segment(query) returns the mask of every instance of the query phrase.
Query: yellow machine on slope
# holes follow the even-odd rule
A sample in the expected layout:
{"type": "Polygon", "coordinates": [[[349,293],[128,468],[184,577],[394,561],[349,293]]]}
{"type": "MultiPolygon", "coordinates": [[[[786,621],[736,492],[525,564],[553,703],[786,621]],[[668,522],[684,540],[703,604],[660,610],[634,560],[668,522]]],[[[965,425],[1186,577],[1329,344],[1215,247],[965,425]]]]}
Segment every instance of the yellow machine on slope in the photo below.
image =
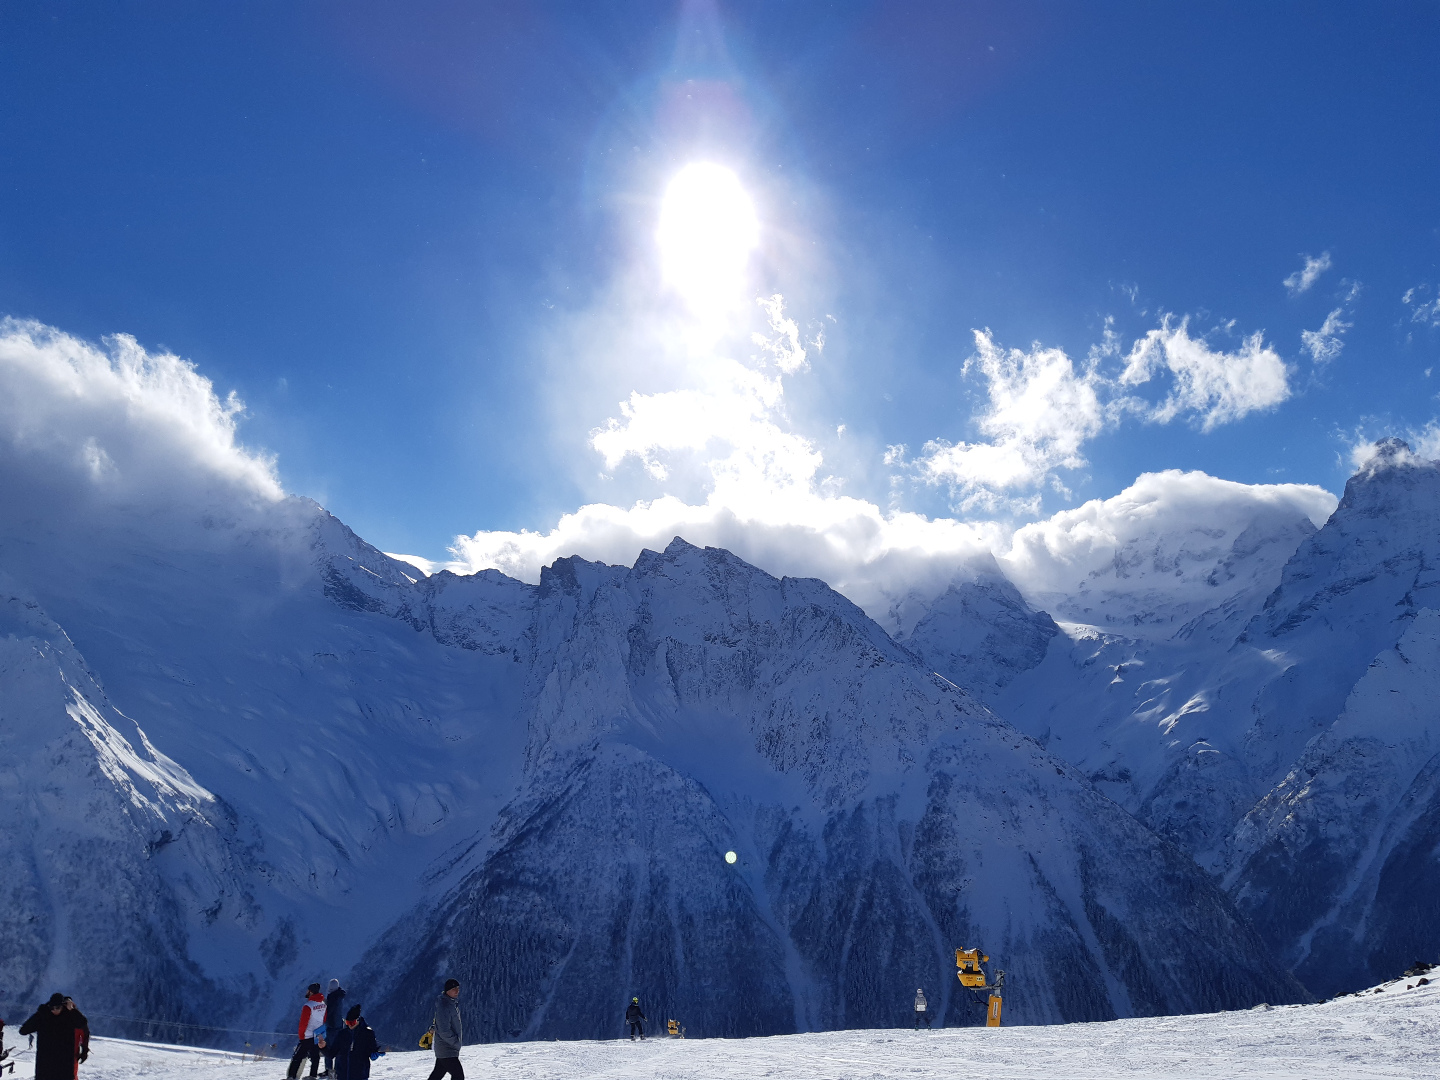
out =
{"type": "Polygon", "coordinates": [[[962,986],[966,987],[978,1003],[980,999],[979,991],[987,988],[990,992],[988,997],[986,1027],[1001,1027],[1002,992],[1005,975],[1004,970],[997,970],[994,981],[987,984],[986,975],[981,965],[991,959],[976,949],[956,949],[957,976],[962,986]]]}

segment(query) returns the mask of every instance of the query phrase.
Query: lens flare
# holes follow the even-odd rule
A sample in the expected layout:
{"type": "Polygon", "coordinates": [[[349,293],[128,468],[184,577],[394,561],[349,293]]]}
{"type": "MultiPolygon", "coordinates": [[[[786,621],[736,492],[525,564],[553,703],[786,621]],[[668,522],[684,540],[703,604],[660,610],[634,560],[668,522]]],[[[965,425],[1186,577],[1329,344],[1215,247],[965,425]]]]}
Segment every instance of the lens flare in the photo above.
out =
{"type": "Polygon", "coordinates": [[[686,165],[669,183],[662,202],[657,237],[665,283],[678,293],[692,313],[706,322],[719,321],[745,299],[746,272],[750,256],[759,243],[759,224],[753,202],[733,170],[713,163],[699,162],[686,165]]]}

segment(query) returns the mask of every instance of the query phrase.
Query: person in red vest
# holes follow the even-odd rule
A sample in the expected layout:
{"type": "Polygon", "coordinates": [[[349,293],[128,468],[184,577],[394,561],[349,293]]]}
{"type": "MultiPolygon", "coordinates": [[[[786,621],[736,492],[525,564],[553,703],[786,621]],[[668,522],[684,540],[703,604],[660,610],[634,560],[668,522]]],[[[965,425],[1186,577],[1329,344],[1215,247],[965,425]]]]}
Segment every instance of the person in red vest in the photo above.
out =
{"type": "Polygon", "coordinates": [[[299,1042],[287,1071],[287,1080],[297,1080],[302,1062],[308,1056],[310,1063],[310,1079],[318,1076],[320,1048],[317,1042],[317,1035],[325,1025],[326,1005],[319,983],[313,983],[308,986],[305,1002],[301,1010],[298,1027],[299,1042]]]}

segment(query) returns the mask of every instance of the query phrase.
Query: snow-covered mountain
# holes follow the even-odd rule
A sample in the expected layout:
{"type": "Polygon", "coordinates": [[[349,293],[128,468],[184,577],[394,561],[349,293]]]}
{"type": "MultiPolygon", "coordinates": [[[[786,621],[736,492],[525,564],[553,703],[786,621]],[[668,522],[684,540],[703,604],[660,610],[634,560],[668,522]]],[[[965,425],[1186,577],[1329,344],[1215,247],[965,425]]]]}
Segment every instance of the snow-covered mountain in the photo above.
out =
{"type": "Polygon", "coordinates": [[[1203,558],[1190,532],[1146,538],[1151,557],[1136,560],[1131,542],[1090,577],[1109,583],[1061,595],[1034,590],[1030,602],[1049,600],[1062,632],[1049,637],[1043,653],[1034,646],[1047,616],[1011,596],[1001,617],[977,615],[978,604],[939,603],[906,641],[947,678],[971,682],[994,709],[1076,767],[1141,820],[1183,847],[1224,881],[1244,911],[1312,991],[1324,995],[1366,984],[1406,962],[1440,951],[1430,900],[1439,871],[1440,807],[1434,800],[1437,654],[1435,621],[1440,610],[1440,464],[1419,459],[1399,440],[1386,440],[1350,481],[1338,508],[1318,532],[1298,513],[1216,523],[1203,558]],[[984,655],[1021,658],[997,682],[984,655]],[[1184,579],[1169,607],[1157,581],[1184,579]],[[984,650],[957,650],[948,643],[982,641],[984,650]]]}
{"type": "Polygon", "coordinates": [[[17,515],[0,525],[0,564],[8,575],[3,694],[7,860],[35,869],[9,877],[7,939],[17,942],[4,1009],[16,1011],[58,982],[83,995],[96,1026],[139,1033],[116,1016],[274,1030],[305,983],[359,963],[353,988],[377,1019],[415,1024],[441,972],[466,980],[472,1029],[486,1038],[607,1033],[631,992],[728,1034],[895,1022],[920,984],[952,1023],[978,1018],[954,987],[952,948],[979,944],[1010,972],[1007,1015],[1037,1022],[1220,1008],[1303,996],[1209,876],[964,690],[937,677],[858,609],[818,581],[774,578],[724,552],[676,543],[625,568],[561,559],[532,587],[496,574],[426,576],[366,545],[312,502],[284,501],[115,515],[109,532],[74,532],[65,518],[17,515]]]}
{"type": "Polygon", "coordinates": [[[949,1022],[974,1021],[974,1008],[954,990],[953,947],[973,939],[1006,960],[1013,1017],[1033,1022],[1192,1010],[1238,996],[1296,994],[1202,871],[961,690],[927,673],[858,609],[816,580],[773,578],[729,554],[676,541],[663,553],[644,553],[632,570],[561,559],[532,590],[524,661],[531,670],[525,786],[445,900],[406,919],[362,963],[363,981],[384,986],[384,1015],[421,1022],[426,988],[448,969],[495,1006],[479,1010],[485,1038],[608,1034],[631,990],[640,986],[655,1006],[727,1035],[900,1022],[916,984],[931,986],[949,1022]],[[721,857],[732,848],[741,855],[733,869],[721,857]]]}

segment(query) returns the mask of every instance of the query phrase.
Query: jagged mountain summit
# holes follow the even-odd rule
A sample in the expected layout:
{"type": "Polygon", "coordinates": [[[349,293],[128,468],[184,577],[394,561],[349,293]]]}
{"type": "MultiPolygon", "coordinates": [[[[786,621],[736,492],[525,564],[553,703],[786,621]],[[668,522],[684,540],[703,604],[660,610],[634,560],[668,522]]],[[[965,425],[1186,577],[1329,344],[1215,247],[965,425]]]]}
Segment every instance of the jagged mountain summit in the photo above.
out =
{"type": "MultiPolygon", "coordinates": [[[[5,827],[38,882],[58,881],[43,832],[64,826],[88,854],[87,874],[138,883],[102,898],[84,890],[17,889],[15,925],[25,944],[5,1008],[21,1006],[58,978],[85,994],[99,1025],[149,1009],[153,1018],[275,1030],[305,982],[359,961],[354,984],[374,1017],[415,1023],[439,972],[466,979],[474,1025],[485,1038],[605,1035],[631,992],[684,1012],[697,1032],[739,1034],[895,1022],[917,985],[952,986],[951,948],[980,944],[1009,969],[1008,1016],[1034,1022],[1231,1007],[1303,996],[1206,874],[966,691],[938,677],[855,607],[817,580],[775,579],[725,552],[676,543],[625,568],[561,559],[532,587],[495,573],[426,576],[370,547],[310,501],[291,499],[241,508],[134,519],[97,540],[31,519],[0,531],[9,602],[31,621],[6,627],[5,738],[24,750],[6,764],[27,785],[66,746],[78,778],[60,803],[7,795],[5,827]],[[109,935],[118,962],[92,966],[84,943],[109,935]]],[[[976,1018],[955,989],[933,999],[951,1023],[976,1018]]]]}

